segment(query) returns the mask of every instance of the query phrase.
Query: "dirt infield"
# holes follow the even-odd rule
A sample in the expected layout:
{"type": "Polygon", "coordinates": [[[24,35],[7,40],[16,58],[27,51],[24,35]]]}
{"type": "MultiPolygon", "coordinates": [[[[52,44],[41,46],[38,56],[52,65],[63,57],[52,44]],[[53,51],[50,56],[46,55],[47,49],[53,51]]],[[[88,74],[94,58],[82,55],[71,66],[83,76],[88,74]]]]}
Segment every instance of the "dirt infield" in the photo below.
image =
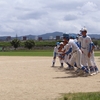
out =
{"type": "MultiPolygon", "coordinates": [[[[96,91],[100,91],[100,73],[96,75],[88,77],[74,77],[72,73],[68,71],[62,70],[58,68],[59,66],[60,65],[58,60],[57,59],[56,67],[54,68],[51,67],[52,57],[0,57],[0,100],[54,100],[54,98],[56,98],[60,96],[60,93],[79,92],[87,92],[96,91]]],[[[99,68],[100,70],[100,57],[96,57],[96,61],[99,68]]],[[[66,68],[66,65],[65,66],[66,68]]]]}

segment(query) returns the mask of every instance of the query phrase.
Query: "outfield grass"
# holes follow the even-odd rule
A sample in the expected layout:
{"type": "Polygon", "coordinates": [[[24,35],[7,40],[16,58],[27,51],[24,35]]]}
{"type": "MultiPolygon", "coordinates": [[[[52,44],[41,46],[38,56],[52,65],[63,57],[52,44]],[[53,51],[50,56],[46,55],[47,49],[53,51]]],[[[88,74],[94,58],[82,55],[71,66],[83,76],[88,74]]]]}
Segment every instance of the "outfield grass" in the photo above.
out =
{"type": "Polygon", "coordinates": [[[95,56],[100,56],[100,50],[99,52],[95,52],[95,56]]]}
{"type": "MultiPolygon", "coordinates": [[[[36,51],[37,50],[33,51],[14,51],[4,52],[0,52],[0,56],[53,56],[53,51],[51,50],[52,51],[48,50],[40,50],[36,51]]],[[[95,56],[100,56],[100,50],[99,52],[95,52],[95,56]]]]}
{"type": "Polygon", "coordinates": [[[62,98],[58,99],[59,100],[100,100],[100,92],[92,92],[90,93],[72,93],[64,94],[63,93],[62,98]]]}
{"type": "Polygon", "coordinates": [[[34,51],[36,52],[0,52],[0,56],[52,56],[54,54],[51,52],[43,52],[37,51],[39,52],[34,51]]]}

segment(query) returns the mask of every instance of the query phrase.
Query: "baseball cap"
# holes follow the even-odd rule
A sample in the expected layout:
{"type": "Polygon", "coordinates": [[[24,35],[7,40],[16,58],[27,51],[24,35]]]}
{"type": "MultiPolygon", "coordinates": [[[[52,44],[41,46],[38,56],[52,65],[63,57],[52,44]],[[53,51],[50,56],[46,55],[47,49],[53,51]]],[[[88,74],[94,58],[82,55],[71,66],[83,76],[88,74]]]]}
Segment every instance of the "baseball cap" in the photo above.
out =
{"type": "Polygon", "coordinates": [[[60,42],[56,42],[56,45],[60,45],[60,42]]]}
{"type": "Polygon", "coordinates": [[[70,37],[69,38],[69,34],[63,34],[63,38],[66,38],[68,41],[70,37]]]}
{"type": "Polygon", "coordinates": [[[72,35],[71,34],[70,38],[75,39],[76,37],[72,35]]]}
{"type": "Polygon", "coordinates": [[[60,45],[63,45],[63,42],[61,42],[60,45]]]}
{"type": "Polygon", "coordinates": [[[85,28],[81,28],[80,32],[85,32],[86,31],[87,33],[87,29],[84,27],[85,28]]]}

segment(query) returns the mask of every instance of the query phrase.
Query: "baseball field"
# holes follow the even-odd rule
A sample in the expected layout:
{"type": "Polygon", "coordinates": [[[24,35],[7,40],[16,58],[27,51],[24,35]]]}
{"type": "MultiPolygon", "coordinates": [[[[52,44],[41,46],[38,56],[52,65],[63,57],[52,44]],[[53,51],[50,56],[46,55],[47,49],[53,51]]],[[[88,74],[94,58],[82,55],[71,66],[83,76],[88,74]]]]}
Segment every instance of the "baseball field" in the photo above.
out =
{"type": "MultiPolygon", "coordinates": [[[[78,77],[74,76],[74,72],[72,71],[67,71],[63,69],[59,69],[60,64],[58,58],[56,62],[56,67],[52,68],[51,66],[52,62],[52,57],[50,56],[9,56],[5,55],[7,56],[0,56],[0,100],[56,100],[61,97],[63,93],[68,93],[87,92],[100,92],[100,74],[94,75],[95,76],[83,77],[78,77]]],[[[97,64],[100,70],[100,56],[96,56],[95,59],[97,64]]],[[[68,66],[64,64],[65,69],[68,66]]]]}

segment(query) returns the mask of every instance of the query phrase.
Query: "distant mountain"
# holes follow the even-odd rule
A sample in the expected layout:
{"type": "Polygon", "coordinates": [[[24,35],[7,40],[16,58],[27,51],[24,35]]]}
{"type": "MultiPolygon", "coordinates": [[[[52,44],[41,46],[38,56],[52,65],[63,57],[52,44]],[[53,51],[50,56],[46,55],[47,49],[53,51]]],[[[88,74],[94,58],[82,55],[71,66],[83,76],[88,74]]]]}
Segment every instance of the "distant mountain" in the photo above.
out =
{"type": "Polygon", "coordinates": [[[2,36],[1,38],[0,36],[0,41],[6,40],[8,36],[2,36]]]}
{"type": "Polygon", "coordinates": [[[88,34],[91,38],[100,39],[100,34],[88,34]]]}
{"type": "Polygon", "coordinates": [[[38,36],[41,37],[44,39],[49,39],[51,35],[53,38],[56,38],[56,36],[61,36],[65,33],[61,32],[55,32],[51,33],[48,33],[40,35],[38,36]]]}
{"type": "MultiPolygon", "coordinates": [[[[53,36],[51,37],[56,38],[56,36],[60,36],[60,37],[65,33],[61,32],[55,32],[51,33],[48,33],[40,35],[37,37],[42,37],[44,39],[49,39],[50,36],[53,36]]],[[[100,34],[88,34],[91,38],[100,39],[100,34]]],[[[78,35],[75,33],[67,33],[71,36],[77,37],[76,36],[78,35]]]]}
{"type": "MultiPolygon", "coordinates": [[[[56,36],[60,36],[60,37],[65,33],[61,32],[55,32],[51,33],[48,33],[40,35],[39,34],[38,37],[42,37],[42,39],[48,39],[52,36],[54,38],[56,38],[56,36]]],[[[91,38],[100,39],[100,34],[88,34],[91,38]]],[[[35,39],[37,36],[35,35],[27,35],[25,36],[29,39],[35,39]]],[[[76,36],[78,35],[75,33],[67,33],[71,36],[77,37],[76,36]]],[[[24,36],[19,37],[22,38],[24,36]]]]}
{"type": "MultiPolygon", "coordinates": [[[[38,35],[25,35],[26,38],[27,37],[29,39],[34,39],[38,37],[42,37],[42,39],[50,39],[50,37],[55,38],[57,37],[55,36],[60,36],[60,37],[65,33],[61,32],[55,32],[51,33],[48,33],[40,35],[36,36],[38,35]]],[[[100,34],[88,34],[91,38],[100,39],[100,34]]],[[[1,36],[0,39],[0,41],[4,41],[8,39],[6,38],[10,36],[1,36]]],[[[78,35],[75,33],[67,33],[71,36],[77,37],[76,36],[78,35]]],[[[23,36],[17,37],[18,39],[23,40],[21,39],[25,36],[23,36]]],[[[15,37],[11,37],[13,40],[15,37]]]]}

